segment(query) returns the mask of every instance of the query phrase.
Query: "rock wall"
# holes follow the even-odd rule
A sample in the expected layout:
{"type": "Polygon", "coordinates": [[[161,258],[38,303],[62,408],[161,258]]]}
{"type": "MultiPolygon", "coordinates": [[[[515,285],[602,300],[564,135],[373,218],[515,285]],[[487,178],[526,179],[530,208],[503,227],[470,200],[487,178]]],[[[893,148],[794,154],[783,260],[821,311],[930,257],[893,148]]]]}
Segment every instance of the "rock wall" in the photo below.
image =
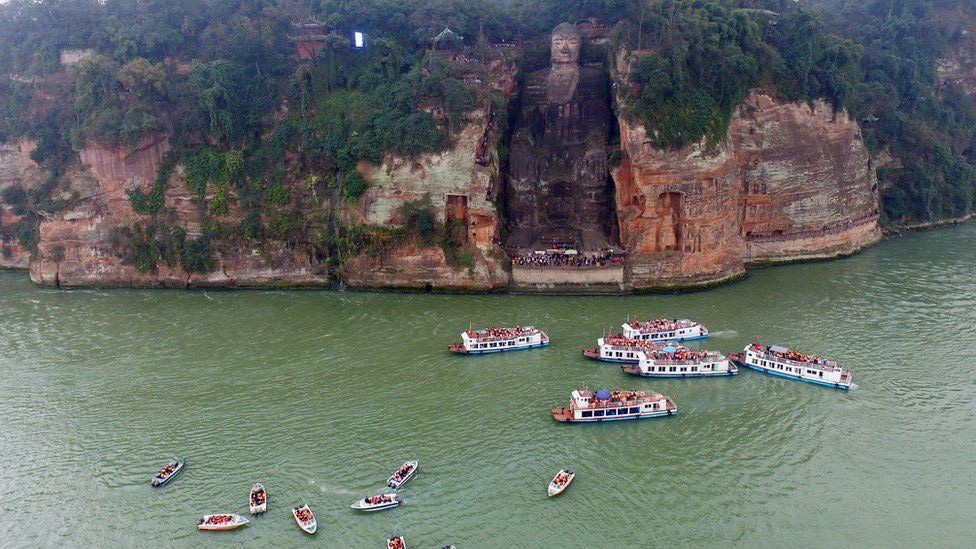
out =
{"type": "Polygon", "coordinates": [[[741,252],[743,245],[740,232],[733,222],[736,217],[739,186],[735,156],[728,142],[710,150],[700,143],[675,152],[659,149],[649,141],[642,123],[622,117],[619,122],[621,138],[622,161],[613,171],[616,188],[616,203],[621,244],[628,252],[629,285],[638,288],[654,288],[712,283],[741,274],[744,270],[741,252]]]}
{"type": "Polygon", "coordinates": [[[406,246],[379,258],[362,256],[346,261],[342,268],[342,278],[348,284],[357,287],[394,287],[484,291],[502,289],[508,286],[507,256],[497,243],[498,215],[494,204],[499,177],[495,146],[483,147],[481,162],[478,161],[479,142],[492,132],[493,114],[483,109],[468,113],[471,122],[458,132],[451,147],[444,151],[410,160],[389,156],[378,166],[363,162],[357,167],[370,186],[355,206],[343,206],[340,216],[345,225],[365,224],[395,226],[402,224],[397,214],[400,207],[411,201],[429,199],[438,220],[458,219],[466,228],[468,245],[465,251],[471,255],[474,264],[470,268],[449,266],[440,247],[419,248],[406,246]]]}
{"type": "Polygon", "coordinates": [[[962,29],[960,39],[949,47],[946,57],[935,62],[940,85],[951,84],[959,86],[969,94],[976,94],[976,22],[970,22],[967,28],[962,29]]]}
{"type": "Polygon", "coordinates": [[[744,256],[747,263],[779,261],[850,254],[880,238],[876,173],[857,124],[845,112],[835,113],[830,105],[820,100],[809,103],[791,103],[780,101],[767,94],[755,92],[736,110],[729,133],[740,175],[739,222],[746,247],[744,256]]]}
{"type": "MultiPolygon", "coordinates": [[[[90,145],[79,152],[83,164],[72,169],[65,177],[78,197],[69,208],[55,215],[48,215],[40,224],[40,241],[36,257],[30,266],[31,279],[39,284],[69,287],[84,286],[156,286],[167,287],[304,286],[327,285],[329,281],[326,275],[318,273],[306,255],[297,253],[282,244],[272,242],[260,250],[245,246],[226,245],[215,253],[215,270],[205,274],[189,273],[162,264],[145,273],[124,261],[116,239],[119,230],[147,217],[133,212],[127,193],[136,187],[147,192],[155,179],[157,170],[170,146],[164,135],[144,142],[133,151],[90,145]]],[[[200,235],[199,210],[182,179],[182,171],[179,167],[173,171],[164,195],[167,220],[185,229],[189,239],[200,235]]],[[[221,221],[239,224],[241,213],[233,210],[221,221]]]]}
{"type": "MultiPolygon", "coordinates": [[[[30,157],[30,153],[35,149],[35,144],[25,139],[9,143],[0,143],[0,191],[12,185],[20,185],[26,189],[36,188],[44,180],[44,171],[30,157]]],[[[23,248],[13,233],[12,228],[21,219],[8,204],[0,203],[0,268],[29,268],[31,252],[23,248]]]]}
{"type": "Polygon", "coordinates": [[[726,141],[710,149],[701,143],[678,150],[661,150],[649,141],[641,123],[624,116],[620,118],[622,161],[614,170],[621,242],[628,251],[629,285],[636,289],[702,285],[720,282],[741,274],[747,265],[847,255],[879,240],[877,184],[874,170],[856,123],[819,100],[811,104],[783,102],[756,90],[734,114],[726,141]]]}

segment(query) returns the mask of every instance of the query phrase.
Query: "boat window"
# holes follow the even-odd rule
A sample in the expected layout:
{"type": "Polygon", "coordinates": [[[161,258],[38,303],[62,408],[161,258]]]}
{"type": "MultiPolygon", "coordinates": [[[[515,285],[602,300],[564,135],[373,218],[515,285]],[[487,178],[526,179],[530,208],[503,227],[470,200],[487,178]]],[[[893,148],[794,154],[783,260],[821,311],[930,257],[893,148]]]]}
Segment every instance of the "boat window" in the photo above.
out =
{"type": "Polygon", "coordinates": [[[617,411],[616,409],[607,409],[606,412],[606,416],[615,416],[617,411]]]}
{"type": "Polygon", "coordinates": [[[659,404],[658,403],[654,403],[653,405],[653,409],[656,410],[659,408],[659,404]]]}
{"type": "Polygon", "coordinates": [[[690,368],[692,372],[696,372],[698,371],[698,367],[697,366],[694,366],[690,368]]]}
{"type": "Polygon", "coordinates": [[[619,416],[620,415],[624,415],[628,414],[628,409],[626,408],[621,408],[617,410],[619,416]]]}
{"type": "Polygon", "coordinates": [[[821,377],[823,377],[823,373],[821,370],[819,373],[819,377],[823,378],[821,377]]]}
{"type": "Polygon", "coordinates": [[[593,416],[593,412],[591,411],[582,411],[582,417],[584,418],[588,418],[593,416]]]}
{"type": "Polygon", "coordinates": [[[640,407],[632,407],[629,409],[629,413],[634,414],[636,414],[640,412],[640,407]]]}
{"type": "Polygon", "coordinates": [[[686,372],[687,370],[687,368],[685,367],[681,367],[680,370],[682,372],[686,372]]]}
{"type": "Polygon", "coordinates": [[[674,372],[676,371],[676,367],[672,366],[668,368],[670,372],[674,372]]]}
{"type": "Polygon", "coordinates": [[[659,372],[663,372],[665,371],[665,367],[663,366],[659,367],[658,370],[659,372]]]}
{"type": "Polygon", "coordinates": [[[627,354],[628,359],[629,358],[633,358],[634,354],[629,352],[627,354]]]}
{"type": "Polygon", "coordinates": [[[595,410],[593,413],[594,417],[601,417],[604,415],[604,411],[602,410],[595,410]]]}

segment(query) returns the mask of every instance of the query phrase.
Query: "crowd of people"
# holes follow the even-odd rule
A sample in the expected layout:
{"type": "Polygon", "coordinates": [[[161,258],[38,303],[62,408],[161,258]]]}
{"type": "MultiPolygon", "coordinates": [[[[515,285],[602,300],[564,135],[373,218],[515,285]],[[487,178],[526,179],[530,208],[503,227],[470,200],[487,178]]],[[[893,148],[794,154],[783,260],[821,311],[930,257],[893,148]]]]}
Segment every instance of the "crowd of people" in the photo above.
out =
{"type": "Polygon", "coordinates": [[[681,362],[697,362],[703,360],[707,356],[708,352],[704,350],[694,350],[683,348],[678,348],[673,352],[668,353],[661,350],[655,351],[648,357],[653,360],[671,360],[681,362]]]}
{"type": "Polygon", "coordinates": [[[555,485],[560,486],[567,482],[571,476],[566,473],[561,471],[555,478],[553,482],[555,485]]]}
{"type": "Polygon", "coordinates": [[[770,346],[764,347],[757,343],[752,344],[752,351],[764,352],[772,355],[778,358],[786,359],[798,362],[821,365],[831,365],[828,360],[816,355],[802,354],[789,349],[784,352],[773,351],[770,346]]]}
{"type": "Polygon", "coordinates": [[[308,522],[314,519],[311,511],[303,506],[303,507],[295,509],[295,515],[297,520],[303,524],[308,522]]]}
{"type": "Polygon", "coordinates": [[[201,519],[201,524],[225,524],[230,522],[235,519],[230,515],[211,515],[205,519],[201,519]]]}
{"type": "Polygon", "coordinates": [[[382,495],[364,497],[364,503],[371,505],[377,505],[387,503],[394,501],[393,497],[385,494],[380,494],[382,495]]]}
{"type": "Polygon", "coordinates": [[[517,255],[512,258],[512,264],[516,266],[539,267],[558,267],[581,268],[602,267],[622,264],[623,257],[610,251],[602,254],[592,255],[573,255],[562,253],[552,253],[528,255],[517,255]]]}
{"type": "Polygon", "coordinates": [[[642,322],[635,320],[629,323],[630,327],[635,330],[638,329],[648,331],[671,331],[682,327],[678,319],[659,318],[642,322]]]}
{"type": "Polygon", "coordinates": [[[169,477],[177,468],[179,464],[171,463],[159,471],[156,476],[159,480],[163,480],[169,477]]]}
{"type": "Polygon", "coordinates": [[[404,465],[395,472],[391,480],[391,484],[393,483],[398,484],[402,482],[412,470],[413,466],[409,463],[405,463],[404,465]]]}
{"type": "Polygon", "coordinates": [[[639,350],[643,350],[656,347],[655,345],[647,340],[628,338],[620,334],[612,334],[604,337],[604,344],[611,345],[610,346],[631,348],[639,350]]]}
{"type": "Polygon", "coordinates": [[[405,547],[403,537],[395,535],[388,538],[388,549],[404,549],[405,547]]]}
{"type": "Polygon", "coordinates": [[[603,404],[609,403],[611,406],[619,404],[627,404],[641,399],[647,396],[647,394],[641,391],[632,390],[624,391],[616,389],[611,392],[610,398],[606,400],[603,404]]]}
{"type": "Polygon", "coordinates": [[[535,328],[527,328],[517,325],[514,329],[510,328],[496,327],[488,327],[480,331],[476,331],[472,330],[467,332],[468,337],[474,339],[482,340],[505,339],[505,340],[535,333],[535,328]]]}
{"type": "Polygon", "coordinates": [[[251,497],[251,504],[256,507],[264,504],[266,500],[266,491],[262,489],[252,492],[251,497]]]}

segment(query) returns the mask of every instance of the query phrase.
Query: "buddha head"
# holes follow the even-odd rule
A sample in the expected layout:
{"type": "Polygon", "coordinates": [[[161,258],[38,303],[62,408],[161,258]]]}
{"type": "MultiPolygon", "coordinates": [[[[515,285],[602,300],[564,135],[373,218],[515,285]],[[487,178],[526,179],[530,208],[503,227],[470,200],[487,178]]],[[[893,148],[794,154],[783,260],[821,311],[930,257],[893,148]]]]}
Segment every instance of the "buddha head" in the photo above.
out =
{"type": "Polygon", "coordinates": [[[569,23],[564,22],[553,29],[551,39],[551,57],[553,65],[578,65],[580,50],[582,42],[582,38],[576,26],[569,23]]]}

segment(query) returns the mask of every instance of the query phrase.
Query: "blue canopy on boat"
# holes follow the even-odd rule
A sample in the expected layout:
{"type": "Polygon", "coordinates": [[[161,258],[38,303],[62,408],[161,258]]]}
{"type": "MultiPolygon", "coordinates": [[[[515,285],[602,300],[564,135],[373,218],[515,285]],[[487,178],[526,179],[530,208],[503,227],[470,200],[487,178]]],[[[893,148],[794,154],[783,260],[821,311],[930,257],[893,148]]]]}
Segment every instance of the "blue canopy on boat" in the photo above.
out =
{"type": "Polygon", "coordinates": [[[604,389],[605,390],[599,390],[595,395],[596,398],[602,400],[606,400],[610,399],[612,395],[609,391],[604,389]]]}
{"type": "Polygon", "coordinates": [[[673,353],[677,351],[676,347],[672,346],[666,346],[661,350],[666,353],[673,353]]]}

